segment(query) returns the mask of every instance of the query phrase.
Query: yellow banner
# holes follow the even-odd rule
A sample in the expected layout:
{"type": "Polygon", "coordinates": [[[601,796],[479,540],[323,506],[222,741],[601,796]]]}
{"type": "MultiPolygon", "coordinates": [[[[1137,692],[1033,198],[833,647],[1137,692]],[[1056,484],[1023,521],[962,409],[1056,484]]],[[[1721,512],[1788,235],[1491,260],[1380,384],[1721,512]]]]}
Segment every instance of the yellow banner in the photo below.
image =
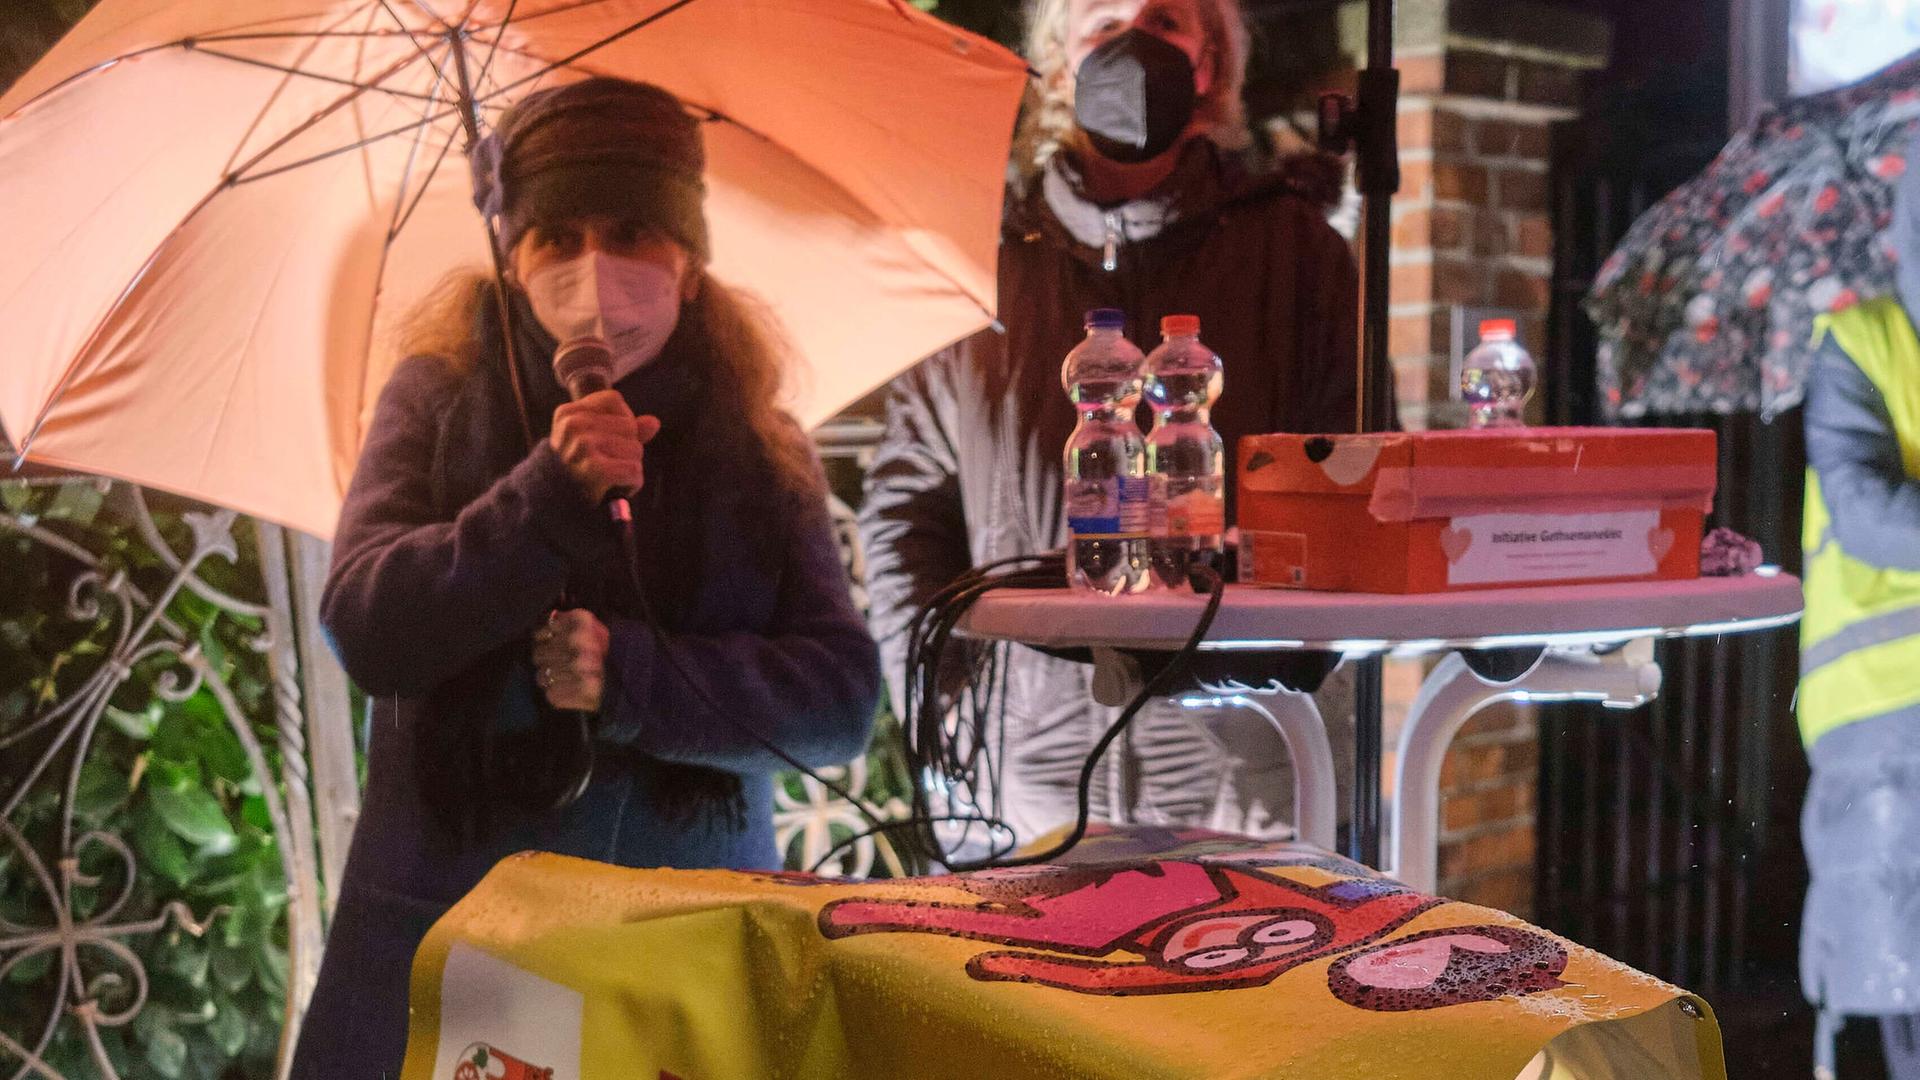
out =
{"type": "Polygon", "coordinates": [[[549,855],[520,855],[502,863],[433,929],[416,956],[406,1080],[756,1080],[763,1078],[1298,1078],[1302,1080],[1725,1080],[1718,1028],[1699,999],[1498,911],[1428,897],[1308,845],[1267,844],[1196,831],[1101,830],[1057,865],[895,881],[844,882],[792,874],[622,869],[549,855]]]}

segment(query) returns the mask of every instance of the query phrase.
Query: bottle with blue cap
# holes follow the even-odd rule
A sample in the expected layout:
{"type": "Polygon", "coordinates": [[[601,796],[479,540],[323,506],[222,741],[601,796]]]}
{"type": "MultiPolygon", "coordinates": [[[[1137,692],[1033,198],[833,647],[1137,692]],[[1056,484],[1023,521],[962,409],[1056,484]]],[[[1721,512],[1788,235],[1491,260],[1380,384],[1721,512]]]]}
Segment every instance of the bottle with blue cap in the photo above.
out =
{"type": "Polygon", "coordinates": [[[1149,497],[1144,439],[1133,417],[1141,393],[1144,353],[1124,337],[1125,313],[1115,309],[1095,309],[1086,315],[1086,339],[1069,353],[1062,368],[1062,384],[1078,412],[1078,422],[1064,449],[1065,505],[1069,534],[1067,568],[1071,588],[1111,596],[1137,591],[1147,585],[1147,540],[1149,497]]]}

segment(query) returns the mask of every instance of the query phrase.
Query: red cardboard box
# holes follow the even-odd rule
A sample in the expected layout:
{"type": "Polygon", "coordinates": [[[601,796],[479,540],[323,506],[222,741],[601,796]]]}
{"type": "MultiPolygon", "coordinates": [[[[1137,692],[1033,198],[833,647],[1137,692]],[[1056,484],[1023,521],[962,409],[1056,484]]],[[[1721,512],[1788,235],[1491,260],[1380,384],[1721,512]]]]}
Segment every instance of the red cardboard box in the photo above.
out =
{"type": "Polygon", "coordinates": [[[1241,582],[1332,591],[1419,593],[1556,583],[1697,578],[1700,540],[1716,486],[1716,435],[1705,430],[1530,428],[1340,436],[1263,435],[1243,438],[1238,445],[1238,520],[1241,582]]]}

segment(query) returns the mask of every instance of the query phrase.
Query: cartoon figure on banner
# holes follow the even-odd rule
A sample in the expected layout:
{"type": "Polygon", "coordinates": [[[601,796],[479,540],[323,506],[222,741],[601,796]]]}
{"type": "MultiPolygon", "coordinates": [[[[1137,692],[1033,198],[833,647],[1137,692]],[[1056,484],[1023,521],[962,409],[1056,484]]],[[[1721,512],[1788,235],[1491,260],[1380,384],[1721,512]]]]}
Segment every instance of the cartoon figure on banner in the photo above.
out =
{"type": "Polygon", "coordinates": [[[1481,925],[1447,928],[1416,934],[1343,956],[1328,970],[1329,991],[1341,1001],[1373,1011],[1390,1012],[1423,1010],[1541,992],[1559,988],[1568,958],[1564,948],[1541,934],[1509,926],[1481,925]]]}
{"type": "Polygon", "coordinates": [[[485,1043],[475,1043],[467,1048],[453,1074],[453,1080],[553,1080],[553,1069],[537,1067],[506,1054],[485,1043]]]}
{"type": "Polygon", "coordinates": [[[966,966],[974,979],[1031,983],[1088,994],[1131,995],[1212,991],[1265,985],[1300,964],[1344,953],[1339,980],[1330,980],[1330,991],[1350,1005],[1384,1011],[1432,1007],[1553,989],[1567,960],[1563,949],[1546,937],[1505,927],[1479,926],[1420,935],[1377,949],[1359,951],[1445,901],[1417,894],[1384,878],[1347,878],[1317,887],[1237,865],[1159,860],[1128,865],[1035,867],[988,871],[947,879],[926,879],[929,886],[964,889],[982,899],[976,906],[912,900],[839,900],[821,909],[818,926],[829,939],[888,932],[930,933],[1021,947],[977,954],[966,966]],[[1117,953],[1138,957],[1130,962],[1107,959],[1117,953]]]}

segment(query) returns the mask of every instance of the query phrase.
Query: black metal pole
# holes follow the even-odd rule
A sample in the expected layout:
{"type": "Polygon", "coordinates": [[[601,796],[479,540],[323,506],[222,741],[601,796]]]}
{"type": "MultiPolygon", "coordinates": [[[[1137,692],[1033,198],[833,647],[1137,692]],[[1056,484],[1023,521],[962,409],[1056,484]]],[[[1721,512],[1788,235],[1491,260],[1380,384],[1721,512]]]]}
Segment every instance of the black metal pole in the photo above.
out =
{"type": "MultiPolygon", "coordinates": [[[[1392,428],[1392,386],[1387,348],[1390,293],[1391,202],[1400,185],[1397,134],[1398,73],[1393,64],[1394,0],[1368,0],[1368,65],[1360,74],[1355,113],[1358,185],[1363,198],[1364,224],[1363,249],[1364,299],[1356,400],[1356,430],[1365,433],[1392,428]]],[[[1355,678],[1355,777],[1347,855],[1365,865],[1379,867],[1381,851],[1381,768],[1383,749],[1382,694],[1382,660],[1371,656],[1357,663],[1355,678]]]]}
{"type": "Polygon", "coordinates": [[[1393,34],[1394,0],[1369,0],[1368,65],[1360,74],[1356,106],[1358,185],[1364,201],[1364,299],[1356,431],[1369,432],[1391,428],[1391,383],[1388,353],[1392,200],[1401,182],[1397,143],[1397,109],[1400,76],[1394,66],[1393,34]]]}

